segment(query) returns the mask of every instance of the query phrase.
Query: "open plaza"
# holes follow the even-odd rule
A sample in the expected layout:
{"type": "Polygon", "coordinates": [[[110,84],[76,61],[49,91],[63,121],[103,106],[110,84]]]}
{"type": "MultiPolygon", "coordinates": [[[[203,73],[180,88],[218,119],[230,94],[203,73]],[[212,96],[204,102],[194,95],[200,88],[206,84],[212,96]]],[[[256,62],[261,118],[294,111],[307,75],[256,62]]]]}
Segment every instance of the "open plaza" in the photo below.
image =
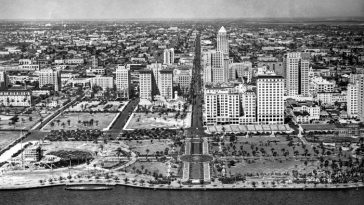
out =
{"type": "Polygon", "coordinates": [[[127,130],[140,129],[149,129],[158,128],[173,129],[186,128],[190,127],[191,118],[191,114],[189,113],[187,114],[185,118],[181,119],[180,117],[176,117],[176,113],[159,114],[157,113],[134,113],[129,120],[125,128],[123,128],[127,130]]]}
{"type": "Polygon", "coordinates": [[[65,130],[74,130],[78,129],[82,130],[95,129],[103,129],[109,126],[109,125],[118,113],[100,113],[78,112],[69,112],[67,113],[63,113],[58,116],[53,120],[48,123],[42,130],[47,131],[64,129],[65,130]]]}

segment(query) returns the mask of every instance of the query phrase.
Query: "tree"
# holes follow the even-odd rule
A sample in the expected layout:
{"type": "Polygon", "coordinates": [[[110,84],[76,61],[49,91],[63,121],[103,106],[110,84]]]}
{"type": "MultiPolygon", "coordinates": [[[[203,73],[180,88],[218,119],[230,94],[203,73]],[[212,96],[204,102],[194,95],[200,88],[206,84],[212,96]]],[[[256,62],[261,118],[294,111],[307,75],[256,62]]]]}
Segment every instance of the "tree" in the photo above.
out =
{"type": "Polygon", "coordinates": [[[146,154],[147,152],[146,159],[148,158],[148,155],[150,151],[149,149],[146,149],[146,154]]]}
{"type": "Polygon", "coordinates": [[[122,152],[121,148],[119,146],[116,151],[116,154],[118,157],[120,163],[120,156],[122,152]]]}

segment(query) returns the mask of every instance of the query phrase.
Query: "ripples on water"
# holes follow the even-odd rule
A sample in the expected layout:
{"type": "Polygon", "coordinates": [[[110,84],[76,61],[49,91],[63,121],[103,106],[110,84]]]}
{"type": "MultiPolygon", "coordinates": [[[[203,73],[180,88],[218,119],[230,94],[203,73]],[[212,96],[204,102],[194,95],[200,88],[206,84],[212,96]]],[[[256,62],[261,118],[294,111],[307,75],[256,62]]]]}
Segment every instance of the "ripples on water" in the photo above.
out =
{"type": "Polygon", "coordinates": [[[106,204],[109,205],[120,204],[124,205],[128,204],[133,205],[144,204],[151,205],[156,204],[160,205],[165,204],[187,204],[185,205],[196,204],[218,205],[227,204],[255,204],[259,205],[270,204],[275,204],[284,205],[282,204],[333,205],[341,204],[350,205],[364,205],[364,189],[354,190],[347,190],[325,191],[321,190],[315,191],[302,191],[298,190],[294,191],[246,191],[242,190],[226,191],[165,191],[163,190],[157,191],[146,189],[141,189],[119,186],[112,190],[106,191],[65,191],[63,187],[56,187],[36,189],[12,191],[0,191],[0,205],[15,205],[19,204],[24,205],[48,205],[65,204],[70,205],[75,204],[98,205],[106,204]]]}

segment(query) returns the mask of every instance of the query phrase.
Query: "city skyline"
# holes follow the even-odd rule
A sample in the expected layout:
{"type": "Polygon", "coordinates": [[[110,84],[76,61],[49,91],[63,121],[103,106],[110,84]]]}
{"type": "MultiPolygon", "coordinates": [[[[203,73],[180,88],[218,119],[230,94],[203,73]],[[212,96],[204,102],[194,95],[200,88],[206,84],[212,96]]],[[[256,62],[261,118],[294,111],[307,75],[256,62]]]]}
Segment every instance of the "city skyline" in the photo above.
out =
{"type": "Polygon", "coordinates": [[[112,0],[102,1],[98,0],[86,1],[85,0],[75,1],[66,0],[62,1],[53,0],[49,1],[41,0],[31,0],[33,1],[17,0],[13,1],[7,0],[1,0],[2,6],[0,9],[0,19],[13,19],[30,20],[39,19],[43,20],[72,19],[195,19],[211,19],[234,18],[302,18],[363,17],[364,9],[364,2],[360,0],[351,0],[347,1],[335,0],[325,0],[318,2],[311,0],[306,1],[292,0],[275,0],[271,1],[259,0],[246,0],[242,1],[234,0],[229,1],[215,0],[210,1],[206,0],[192,1],[193,0],[177,1],[157,0],[153,1],[133,0],[135,1],[125,0],[120,1],[112,0]]]}

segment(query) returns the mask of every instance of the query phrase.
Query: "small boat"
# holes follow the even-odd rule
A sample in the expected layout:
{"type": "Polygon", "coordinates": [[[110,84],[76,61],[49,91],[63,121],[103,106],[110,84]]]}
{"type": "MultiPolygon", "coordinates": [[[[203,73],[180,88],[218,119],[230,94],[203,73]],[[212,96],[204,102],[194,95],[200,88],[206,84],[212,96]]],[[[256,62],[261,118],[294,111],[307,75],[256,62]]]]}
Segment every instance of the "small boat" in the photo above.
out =
{"type": "Polygon", "coordinates": [[[65,190],[74,191],[95,191],[112,190],[113,188],[113,187],[105,185],[76,185],[72,186],[67,186],[66,185],[65,190]]]}

